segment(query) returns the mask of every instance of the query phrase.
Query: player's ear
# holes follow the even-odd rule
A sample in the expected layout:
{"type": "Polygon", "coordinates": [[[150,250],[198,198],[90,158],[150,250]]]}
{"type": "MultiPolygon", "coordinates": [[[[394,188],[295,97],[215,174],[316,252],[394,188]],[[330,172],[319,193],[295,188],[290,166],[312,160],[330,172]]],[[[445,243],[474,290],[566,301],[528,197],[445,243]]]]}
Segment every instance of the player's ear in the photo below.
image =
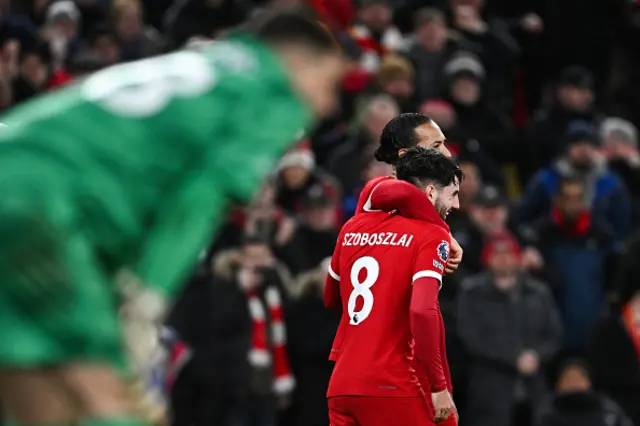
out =
{"type": "Polygon", "coordinates": [[[434,205],[437,198],[437,189],[434,185],[430,184],[425,187],[425,193],[427,197],[434,205]]]}

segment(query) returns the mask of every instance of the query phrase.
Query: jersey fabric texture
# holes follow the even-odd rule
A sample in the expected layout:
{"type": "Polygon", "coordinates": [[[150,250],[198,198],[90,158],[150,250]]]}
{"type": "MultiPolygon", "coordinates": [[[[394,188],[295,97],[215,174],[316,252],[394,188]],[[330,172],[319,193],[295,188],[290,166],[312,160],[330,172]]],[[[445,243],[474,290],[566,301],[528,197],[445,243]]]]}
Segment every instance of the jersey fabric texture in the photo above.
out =
{"type": "Polygon", "coordinates": [[[256,41],[241,37],[215,43],[199,52],[184,51],[102,70],[77,84],[15,108],[1,120],[8,126],[0,134],[0,262],[0,340],[10,343],[0,347],[0,365],[37,365],[57,363],[77,358],[99,358],[117,361],[122,357],[114,276],[119,269],[128,268],[144,283],[168,297],[173,296],[224,219],[229,200],[247,200],[286,149],[309,124],[311,113],[291,87],[287,72],[275,55],[256,41]]]}
{"type": "Polygon", "coordinates": [[[449,244],[449,234],[447,229],[439,224],[403,217],[398,214],[382,212],[369,212],[354,216],[342,229],[331,261],[330,276],[339,286],[339,295],[342,305],[342,314],[339,328],[333,348],[333,357],[336,363],[329,385],[327,396],[422,397],[424,393],[412,365],[414,361],[413,338],[410,327],[410,305],[413,281],[423,277],[431,277],[441,281],[446,259],[441,247],[449,244]]]}

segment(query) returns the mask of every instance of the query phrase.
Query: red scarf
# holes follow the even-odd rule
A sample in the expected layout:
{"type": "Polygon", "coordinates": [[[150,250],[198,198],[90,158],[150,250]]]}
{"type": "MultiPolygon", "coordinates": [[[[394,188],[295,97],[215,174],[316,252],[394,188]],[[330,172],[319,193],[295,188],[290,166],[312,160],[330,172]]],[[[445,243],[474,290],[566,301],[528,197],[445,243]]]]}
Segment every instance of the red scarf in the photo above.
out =
{"type": "Polygon", "coordinates": [[[191,350],[183,341],[178,341],[170,348],[169,365],[166,382],[167,386],[167,391],[170,392],[173,386],[184,366],[191,360],[192,354],[191,350]]]}
{"type": "Polygon", "coordinates": [[[628,334],[632,341],[634,346],[640,363],[640,328],[636,320],[635,315],[629,304],[623,308],[623,321],[628,334]]]}
{"type": "Polygon", "coordinates": [[[552,211],[552,218],[555,224],[564,230],[569,234],[573,236],[583,236],[587,234],[591,226],[591,213],[587,211],[582,212],[575,221],[567,221],[560,210],[554,207],[552,211]]]}
{"type": "Polygon", "coordinates": [[[286,348],[286,332],[281,304],[281,297],[279,292],[275,287],[271,286],[265,290],[265,297],[266,305],[255,291],[248,292],[248,301],[249,311],[253,322],[251,348],[249,354],[249,363],[254,367],[263,368],[273,366],[274,380],[273,388],[276,394],[281,395],[290,393],[295,386],[295,381],[291,371],[286,348]],[[270,331],[267,325],[267,314],[270,320],[270,331]]]}

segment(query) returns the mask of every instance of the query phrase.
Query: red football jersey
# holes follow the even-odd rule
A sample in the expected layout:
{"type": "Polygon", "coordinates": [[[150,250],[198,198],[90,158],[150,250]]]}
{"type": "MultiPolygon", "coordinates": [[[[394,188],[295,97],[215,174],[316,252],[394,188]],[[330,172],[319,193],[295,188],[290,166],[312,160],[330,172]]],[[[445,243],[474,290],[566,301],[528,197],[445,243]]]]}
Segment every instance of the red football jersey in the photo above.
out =
{"type": "Polygon", "coordinates": [[[367,182],[363,188],[359,196],[357,207],[355,213],[356,214],[371,210],[371,195],[375,187],[380,183],[388,179],[395,179],[388,176],[380,176],[382,177],[377,177],[367,182]]]}
{"type": "MultiPolygon", "coordinates": [[[[381,212],[372,212],[357,215],[347,222],[342,229],[332,258],[329,274],[339,288],[339,296],[342,306],[341,320],[332,355],[336,363],[326,396],[362,395],[371,396],[411,397],[423,394],[411,364],[413,360],[413,338],[410,327],[410,305],[413,281],[423,277],[431,277],[440,281],[449,255],[449,233],[444,222],[432,222],[406,218],[396,214],[381,212]]],[[[331,293],[334,289],[326,287],[325,291],[331,293]]]]}

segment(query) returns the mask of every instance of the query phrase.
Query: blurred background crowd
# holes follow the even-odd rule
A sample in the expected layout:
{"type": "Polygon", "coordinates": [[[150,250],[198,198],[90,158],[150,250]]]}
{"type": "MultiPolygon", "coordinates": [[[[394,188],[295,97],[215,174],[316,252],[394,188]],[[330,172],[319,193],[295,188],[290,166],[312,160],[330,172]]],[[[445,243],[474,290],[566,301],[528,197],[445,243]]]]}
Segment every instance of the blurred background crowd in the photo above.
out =
{"type": "Polygon", "coordinates": [[[249,207],[232,209],[226,226],[211,247],[168,318],[166,340],[171,349],[170,390],[174,426],[328,426],[325,392],[332,366],[327,358],[339,319],[323,309],[322,294],[327,267],[341,225],[353,214],[360,189],[369,178],[390,174],[389,166],[374,160],[373,153],[384,126],[399,113],[418,112],[430,116],[441,126],[466,177],[460,188],[461,209],[448,219],[454,236],[466,251],[461,269],[446,278],[439,298],[447,327],[448,353],[462,426],[640,425],[640,283],[640,242],[633,237],[640,224],[640,156],[637,127],[640,123],[640,2],[625,0],[329,0],[311,2],[300,0],[0,0],[0,108],[6,109],[104,67],[202,43],[221,36],[263,8],[305,6],[325,21],[354,65],[343,83],[341,111],[321,124],[282,159],[272,178],[249,207]]]}

